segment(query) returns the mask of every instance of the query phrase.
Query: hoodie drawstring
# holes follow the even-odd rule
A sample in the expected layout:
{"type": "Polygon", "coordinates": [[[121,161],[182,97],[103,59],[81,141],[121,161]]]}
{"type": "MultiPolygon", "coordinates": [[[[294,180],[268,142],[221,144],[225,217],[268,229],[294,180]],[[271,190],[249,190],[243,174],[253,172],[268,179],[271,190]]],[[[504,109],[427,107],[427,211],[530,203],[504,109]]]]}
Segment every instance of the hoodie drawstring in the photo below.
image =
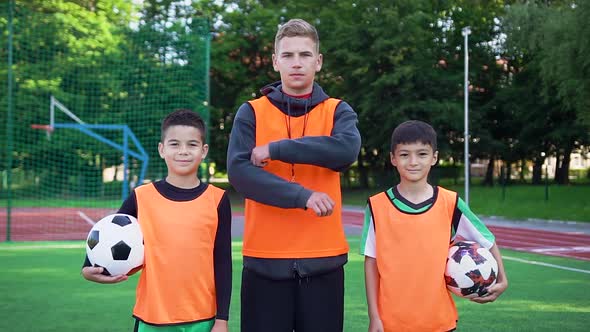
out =
{"type": "MultiPolygon", "coordinates": [[[[290,139],[292,139],[291,128],[291,121],[290,104],[290,100],[291,99],[287,98],[287,115],[285,115],[285,121],[287,129],[288,137],[290,139]]],[[[305,100],[304,113],[304,121],[302,133],[301,137],[304,137],[308,121],[309,112],[308,111],[308,106],[309,98],[305,100]]],[[[295,182],[295,170],[294,163],[291,163],[291,178],[290,182],[295,182]]],[[[284,98],[284,94],[281,90],[282,96],[282,100],[284,98]]]]}

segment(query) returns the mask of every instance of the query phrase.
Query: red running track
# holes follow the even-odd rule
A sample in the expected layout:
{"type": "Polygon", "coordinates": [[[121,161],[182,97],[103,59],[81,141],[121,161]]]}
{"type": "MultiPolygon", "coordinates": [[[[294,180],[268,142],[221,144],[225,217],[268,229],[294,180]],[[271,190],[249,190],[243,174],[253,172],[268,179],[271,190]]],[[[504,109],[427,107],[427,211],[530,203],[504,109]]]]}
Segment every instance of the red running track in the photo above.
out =
{"type": "MultiPolygon", "coordinates": [[[[77,212],[81,209],[68,208],[16,208],[12,210],[11,227],[11,241],[44,241],[67,240],[80,240],[85,239],[91,227],[77,212]]],[[[489,226],[490,230],[495,234],[498,245],[503,248],[521,251],[590,261],[590,235],[577,233],[571,233],[540,230],[529,228],[520,228],[497,226],[489,226]]],[[[343,224],[352,226],[363,227],[363,213],[359,211],[352,211],[348,210],[343,212],[343,224]]],[[[85,215],[89,218],[96,221],[103,217],[115,211],[107,209],[82,209],[85,215]]],[[[0,243],[6,239],[6,223],[7,219],[5,209],[0,214],[0,243]]],[[[234,216],[242,216],[242,213],[235,213],[234,216]]]]}
{"type": "MultiPolygon", "coordinates": [[[[83,212],[85,216],[95,221],[99,220],[106,215],[117,212],[111,209],[91,208],[13,208],[11,212],[11,232],[10,236],[12,241],[51,241],[74,240],[81,240],[86,238],[91,227],[77,212],[83,212]]],[[[0,242],[5,241],[6,237],[6,226],[7,220],[6,209],[0,212],[0,242]]]]}

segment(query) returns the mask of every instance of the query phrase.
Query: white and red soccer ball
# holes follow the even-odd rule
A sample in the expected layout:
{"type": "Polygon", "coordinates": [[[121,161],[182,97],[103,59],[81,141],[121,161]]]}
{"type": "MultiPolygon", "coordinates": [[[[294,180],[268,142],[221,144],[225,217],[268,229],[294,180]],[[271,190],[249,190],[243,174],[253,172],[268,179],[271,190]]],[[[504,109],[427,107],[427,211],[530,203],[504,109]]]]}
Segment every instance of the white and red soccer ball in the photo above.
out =
{"type": "Polygon", "coordinates": [[[495,284],[498,273],[498,266],[497,262],[489,250],[472,241],[461,241],[453,244],[449,249],[448,257],[445,274],[445,279],[448,289],[453,293],[461,297],[476,293],[480,296],[485,295],[489,287],[495,284]]]}

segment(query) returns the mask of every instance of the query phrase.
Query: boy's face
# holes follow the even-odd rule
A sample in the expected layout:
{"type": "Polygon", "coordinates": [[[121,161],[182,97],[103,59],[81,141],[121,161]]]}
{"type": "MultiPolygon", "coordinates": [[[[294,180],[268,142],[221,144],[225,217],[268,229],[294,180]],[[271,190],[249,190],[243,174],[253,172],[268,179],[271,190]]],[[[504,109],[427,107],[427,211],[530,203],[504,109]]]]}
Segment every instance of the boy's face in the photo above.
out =
{"type": "Polygon", "coordinates": [[[407,144],[399,144],[395,147],[395,151],[390,155],[392,165],[396,167],[400,175],[401,180],[403,181],[415,183],[424,181],[426,183],[429,172],[432,166],[436,164],[438,156],[438,151],[433,151],[432,146],[418,142],[407,144]]]}
{"type": "Polygon", "coordinates": [[[272,55],[274,69],[280,73],[283,91],[290,95],[302,95],[311,93],[316,72],[320,70],[322,66],[322,55],[315,50],[317,46],[311,38],[305,37],[285,37],[278,42],[276,53],[272,55]]]}
{"type": "Polygon", "coordinates": [[[168,174],[174,176],[191,176],[197,174],[198,167],[202,160],[206,157],[208,150],[208,145],[203,142],[201,130],[191,126],[175,125],[170,127],[165,131],[164,142],[159,142],[158,150],[161,157],[165,160],[168,170],[168,174]]]}

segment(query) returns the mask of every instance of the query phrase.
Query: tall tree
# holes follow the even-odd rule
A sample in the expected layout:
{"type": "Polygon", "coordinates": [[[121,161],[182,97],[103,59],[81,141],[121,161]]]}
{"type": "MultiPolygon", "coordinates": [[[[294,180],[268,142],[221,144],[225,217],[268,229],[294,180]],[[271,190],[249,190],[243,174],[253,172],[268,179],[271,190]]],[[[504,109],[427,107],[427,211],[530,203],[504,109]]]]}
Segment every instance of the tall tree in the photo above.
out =
{"type": "Polygon", "coordinates": [[[554,2],[518,4],[512,7],[506,17],[506,31],[508,35],[508,45],[518,50],[515,54],[528,60],[525,65],[534,70],[539,76],[540,93],[546,105],[551,105],[552,110],[549,117],[553,129],[547,132],[545,143],[547,150],[551,150],[558,161],[555,177],[556,182],[563,184],[568,183],[570,153],[578,146],[588,141],[590,102],[590,62],[582,51],[590,49],[590,30],[582,21],[590,12],[590,4],[586,1],[582,2],[572,1],[558,1],[554,2]]]}

